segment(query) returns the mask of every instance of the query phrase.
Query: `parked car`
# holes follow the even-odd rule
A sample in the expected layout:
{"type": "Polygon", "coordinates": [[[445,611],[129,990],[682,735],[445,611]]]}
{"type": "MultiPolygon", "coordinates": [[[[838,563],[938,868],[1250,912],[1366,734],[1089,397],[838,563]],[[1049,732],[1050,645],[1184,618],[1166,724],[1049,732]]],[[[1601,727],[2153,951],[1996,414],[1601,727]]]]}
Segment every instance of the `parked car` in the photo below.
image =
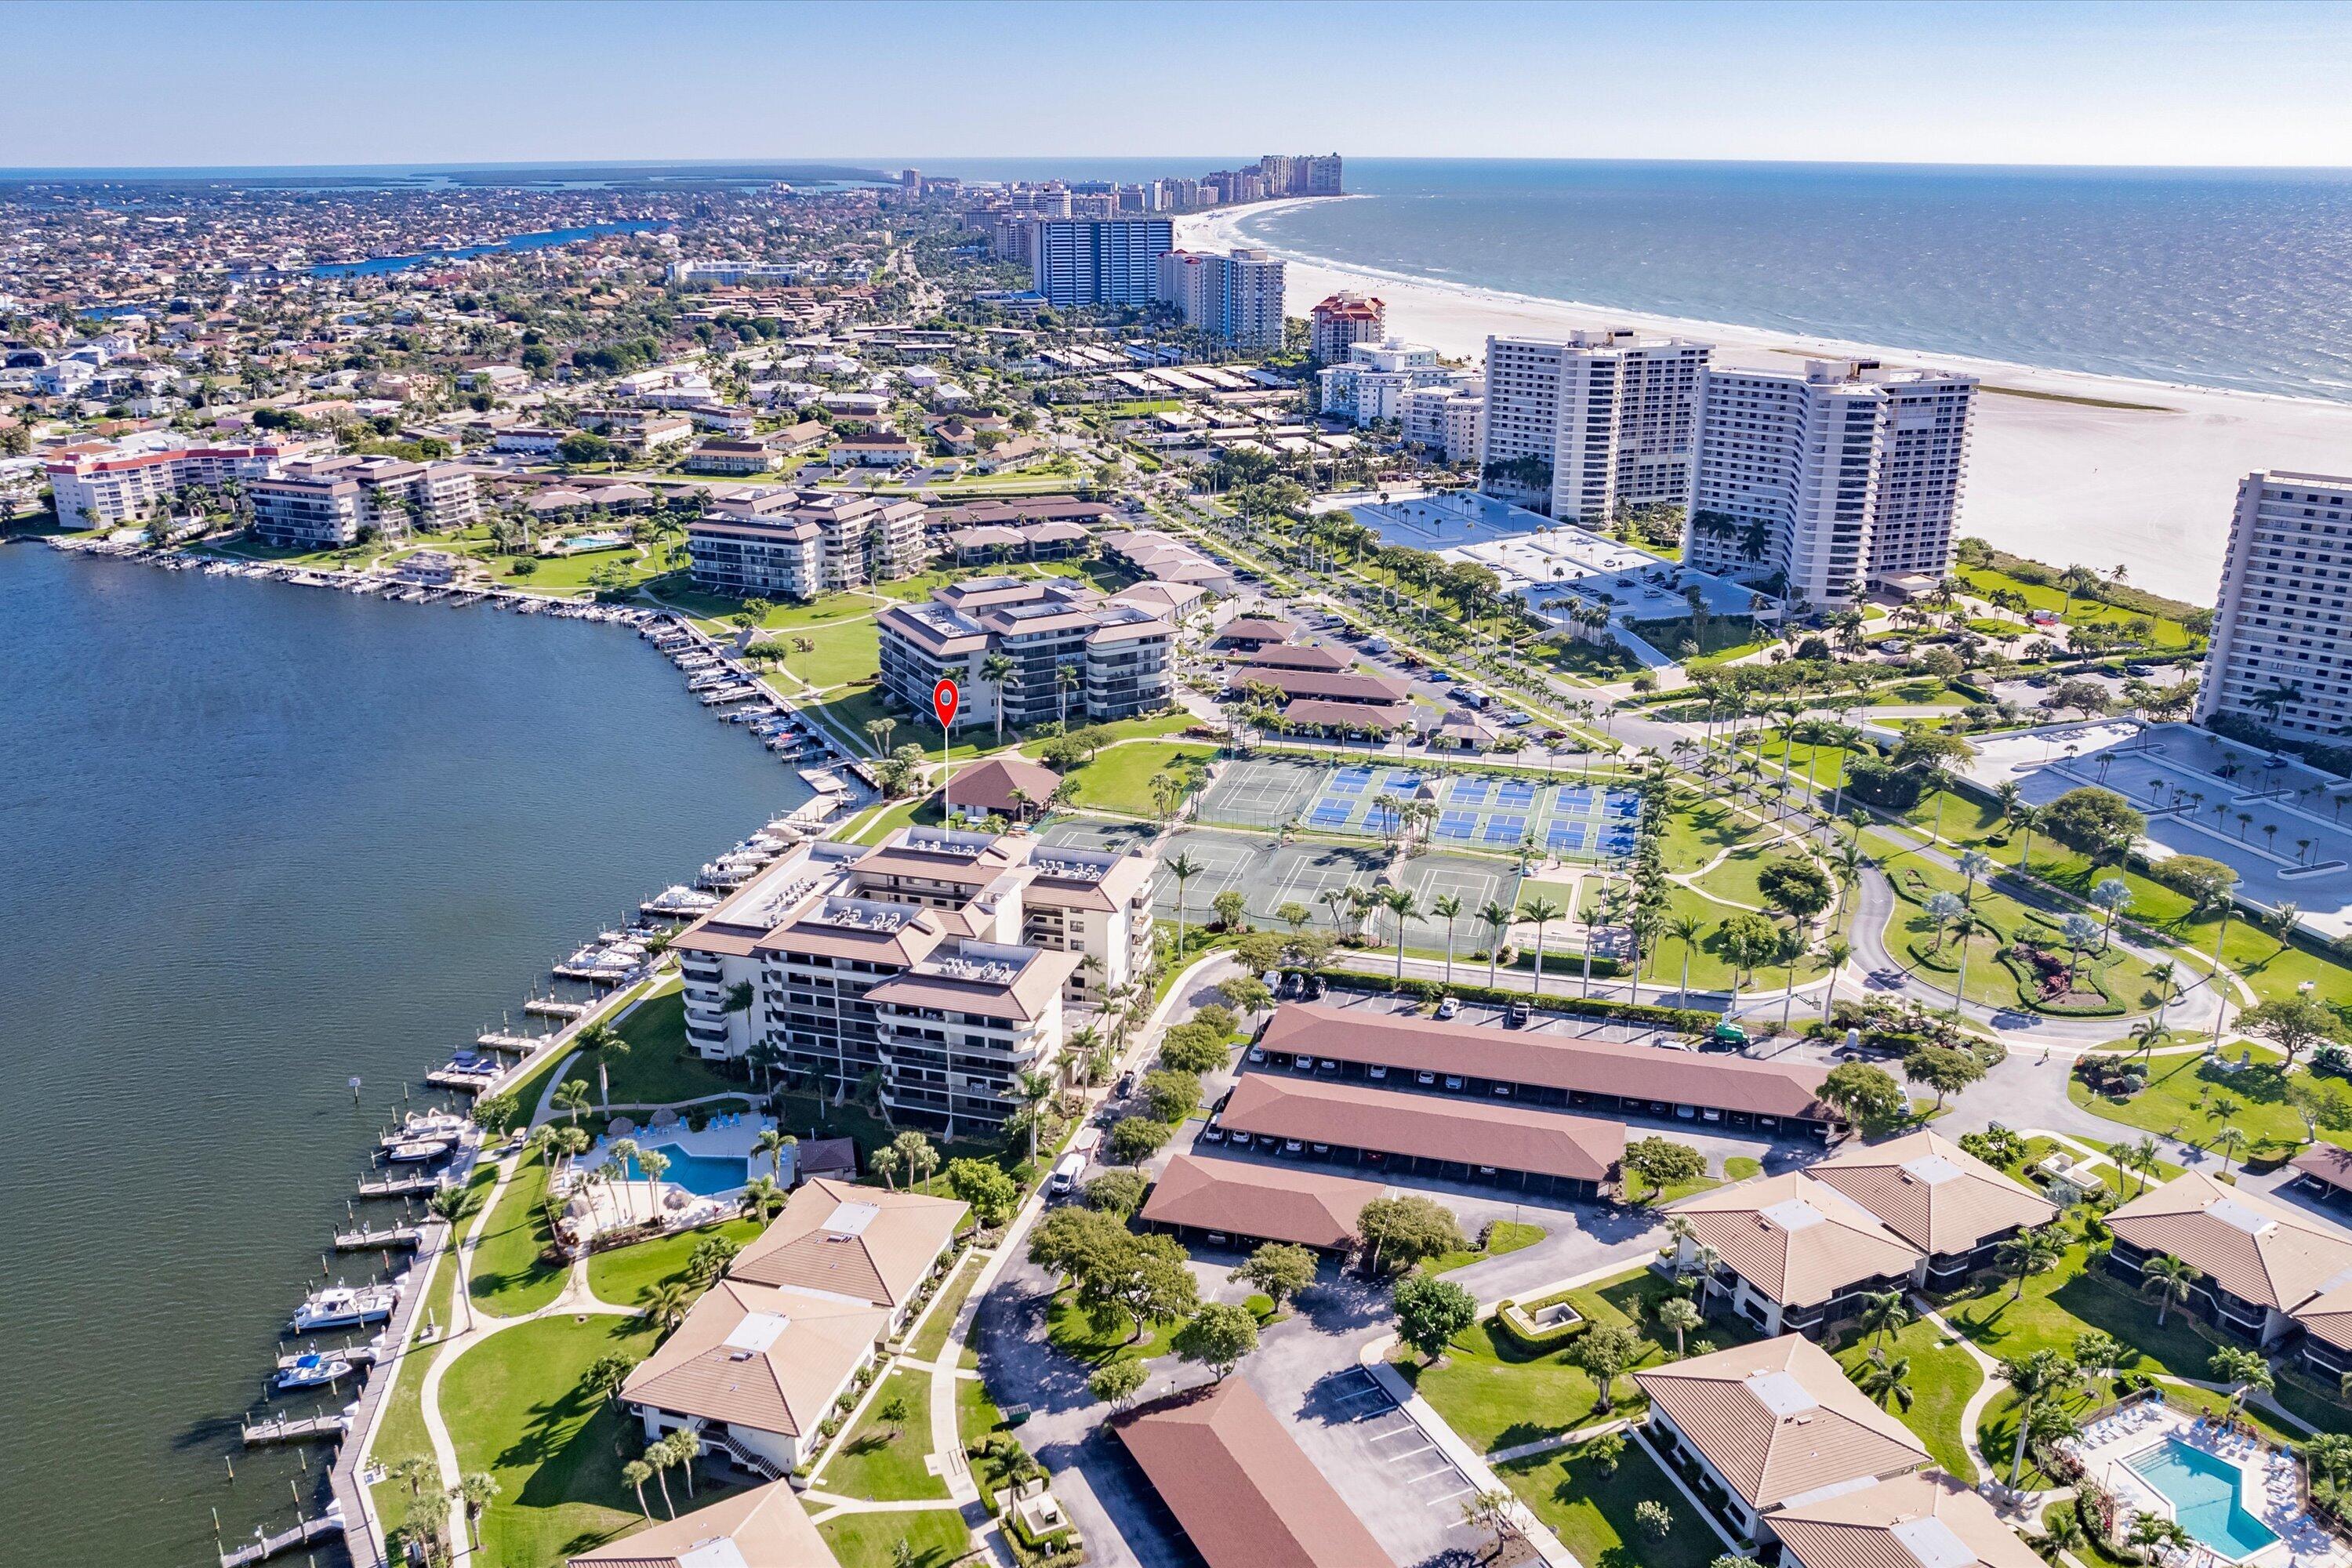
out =
{"type": "Polygon", "coordinates": [[[1529,1020],[1529,1010],[1524,1004],[1513,1003],[1507,1006],[1504,1015],[1504,1027],[1514,1029],[1524,1027],[1529,1020]]]}
{"type": "Polygon", "coordinates": [[[1136,1074],[1131,1070],[1122,1074],[1116,1083],[1115,1095],[1118,1098],[1125,1099],[1134,1091],[1136,1081],[1136,1074]]]}
{"type": "Polygon", "coordinates": [[[1439,1001],[1434,1016],[1441,1021],[1454,1018],[1460,1012],[1460,1004],[1457,998],[1448,995],[1439,1001]]]}

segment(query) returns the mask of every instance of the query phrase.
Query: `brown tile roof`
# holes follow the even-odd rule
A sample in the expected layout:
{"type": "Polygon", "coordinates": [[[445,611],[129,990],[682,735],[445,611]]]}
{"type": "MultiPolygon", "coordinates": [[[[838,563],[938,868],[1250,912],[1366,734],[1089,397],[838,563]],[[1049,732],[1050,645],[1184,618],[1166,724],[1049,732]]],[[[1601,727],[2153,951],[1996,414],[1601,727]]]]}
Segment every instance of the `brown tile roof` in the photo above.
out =
{"type": "Polygon", "coordinates": [[[2317,1143],[2294,1157],[2289,1163],[2294,1170],[2309,1175],[2340,1190],[2352,1191],[2352,1149],[2331,1143],[2317,1143]]]}
{"type": "Polygon", "coordinates": [[[1914,1470],[1930,1458],[1916,1436],[1859,1390],[1828,1352],[1794,1333],[1633,1373],[1651,1402],[1751,1507],[1763,1511],[1824,1487],[1914,1470]]]}
{"type": "Polygon", "coordinates": [[[1400,703],[1411,694],[1408,683],[1390,678],[1355,673],[1282,668],[1251,664],[1234,671],[1231,679],[1236,686],[1245,681],[1268,686],[1289,697],[1375,704],[1400,703]]]}
{"type": "Polygon", "coordinates": [[[1354,662],[1349,656],[1325,647],[1284,643],[1260,647],[1252,659],[1235,670],[1233,679],[1239,682],[1261,678],[1260,672],[1270,670],[1318,670],[1332,673],[1348,671],[1354,662]]]}
{"type": "Polygon", "coordinates": [[[1889,1479],[1867,1488],[1785,1508],[1771,1517],[1771,1527],[1800,1568],[2041,1568],[2042,1561],[1979,1496],[1951,1476],[1930,1470],[1889,1479]]]}
{"type": "Polygon", "coordinates": [[[1276,643],[1286,641],[1297,630],[1293,623],[1272,617],[1238,617],[1227,623],[1219,630],[1217,639],[1222,642],[1246,643],[1276,643]]]}
{"type": "Polygon", "coordinates": [[[1041,1018],[1055,1008],[1063,986],[1084,961],[1079,952],[1034,948],[1011,982],[986,980],[936,968],[937,958],[952,955],[952,950],[935,954],[932,963],[876,983],[865,994],[869,1002],[903,1007],[933,1008],[1028,1023],[1041,1018]]]}
{"type": "Polygon", "coordinates": [[[1910,1271],[1918,1258],[1916,1249],[1834,1188],[1812,1181],[1804,1172],[1792,1173],[1699,1194],[1672,1205],[1690,1225],[1693,1241],[1714,1248],[1724,1262],[1768,1297],[1787,1306],[1802,1307],[1826,1301],[1857,1281],[1910,1271]]]}
{"type": "Polygon", "coordinates": [[[2352,1277],[2352,1241],[2317,1222],[2241,1187],[2225,1185],[2201,1173],[2189,1172],[2123,1205],[2107,1216],[2115,1235],[2136,1247],[2171,1255],[2189,1263],[2227,1291],[2249,1302],[2289,1312],[2352,1277]]]}
{"type": "Polygon", "coordinates": [[[1882,1142],[1853,1146],[1810,1167],[1807,1173],[1854,1200],[1910,1244],[1931,1254],[1964,1252],[2015,1227],[2044,1225],[2057,1216],[2057,1205],[1979,1160],[1930,1129],[1882,1142]]]}
{"type": "Polygon", "coordinates": [[[885,1308],[730,1278],[714,1284],[695,1304],[677,1331],[632,1372],[621,1390],[624,1400],[682,1415],[794,1436],[814,1431],[837,1391],[888,1330],[889,1311],[885,1308]]]}
{"type": "Polygon", "coordinates": [[[567,1559],[566,1568],[715,1568],[720,1563],[745,1568],[838,1568],[838,1563],[788,1481],[777,1481],[732,1495],[672,1520],[665,1520],[621,1539],[567,1559]],[[724,1558],[719,1542],[732,1542],[735,1557],[724,1558]]]}
{"type": "Polygon", "coordinates": [[[730,1269],[730,1279],[828,1294],[893,1309],[904,1304],[953,1237],[969,1206],[959,1201],[819,1179],[807,1182],[793,1193],[782,1213],[737,1257],[730,1269]]]}
{"type": "Polygon", "coordinates": [[[1375,728],[1392,730],[1402,727],[1412,716],[1408,702],[1372,704],[1299,698],[1288,700],[1281,710],[1281,721],[1287,725],[1361,730],[1375,728]]]}
{"type": "Polygon", "coordinates": [[[1218,1118],[1228,1130],[1403,1155],[1595,1182],[1605,1181],[1624,1151],[1623,1124],[1556,1111],[1253,1072],[1243,1076],[1218,1118]]]}
{"type": "Polygon", "coordinates": [[[1231,1378],[1145,1406],[1114,1421],[1113,1427],[1210,1568],[1393,1568],[1393,1562],[1255,1392],[1239,1377],[1231,1378]]]}
{"type": "Polygon", "coordinates": [[[1816,1098],[1826,1068],[1660,1048],[1307,1004],[1289,1004],[1276,1010],[1258,1041],[1270,1050],[1306,1051],[1330,1059],[1419,1070],[1435,1070],[1555,1089],[1795,1118],[1832,1116],[1816,1098]]]}
{"type": "Polygon", "coordinates": [[[1028,809],[1040,809],[1060,784],[1061,776],[1051,769],[1023,758],[991,758],[963,769],[953,775],[946,794],[957,806],[1010,815],[1017,809],[1012,792],[1017,788],[1028,795],[1028,809]]]}
{"type": "Polygon", "coordinates": [[[1349,1245],[1362,1206],[1386,1190],[1378,1183],[1234,1160],[1206,1159],[1181,1152],[1162,1171],[1140,1213],[1143,1220],[1231,1233],[1244,1237],[1335,1249],[1349,1245]]]}

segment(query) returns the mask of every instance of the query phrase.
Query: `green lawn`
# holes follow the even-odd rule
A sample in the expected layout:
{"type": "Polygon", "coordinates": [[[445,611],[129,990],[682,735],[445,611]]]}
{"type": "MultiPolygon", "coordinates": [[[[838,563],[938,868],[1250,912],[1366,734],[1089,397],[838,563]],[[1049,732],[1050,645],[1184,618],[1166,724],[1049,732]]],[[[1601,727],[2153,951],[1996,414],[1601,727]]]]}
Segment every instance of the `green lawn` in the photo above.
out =
{"type": "MultiPolygon", "coordinates": [[[[1983,1380],[1974,1360],[1958,1343],[1947,1344],[1943,1330],[1921,1319],[1890,1338],[1875,1342],[1890,1362],[1908,1357],[1913,1404],[1907,1410],[1891,1401],[1886,1406],[1924,1442],[1938,1465],[1964,1481],[1974,1482],[1977,1474],[1966,1448],[1960,1422],[1968,1401],[1983,1380]]],[[[1874,1343],[1852,1329],[1831,1349],[1850,1374],[1866,1363],[1874,1343]]]]}
{"type": "MultiPolygon", "coordinates": [[[[1597,1384],[1563,1350],[1530,1353],[1512,1341],[1492,1318],[1475,1325],[1453,1342],[1443,1363],[1426,1368],[1409,1356],[1398,1369],[1474,1448],[1483,1453],[1556,1435],[1599,1420],[1597,1384]]],[[[1597,1323],[1630,1328],[1645,1341],[1637,1367],[1674,1360],[1671,1334],[1661,1345],[1649,1328],[1654,1308],[1673,1288],[1644,1268],[1592,1287],[1570,1291],[1568,1298],[1586,1318],[1597,1323]]],[[[1717,1345],[1747,1342],[1754,1336],[1732,1320],[1710,1320],[1692,1335],[1689,1349],[1696,1354],[1702,1341],[1717,1345]]],[[[1612,1389],[1612,1409],[1620,1415],[1638,1413],[1647,1403],[1630,1376],[1620,1375],[1612,1389]]]]}
{"type": "Polygon", "coordinates": [[[2028,583],[1990,567],[1959,569],[1958,574],[1972,592],[1981,597],[2004,587],[2022,595],[2029,608],[2062,612],[2065,625],[2111,624],[2124,625],[2143,617],[2153,623],[2150,647],[2162,649],[2186,649],[2197,642],[2177,619],[2138,612],[2075,596],[2070,601],[2063,588],[2028,583]]]}
{"type": "Polygon", "coordinates": [[[790,628],[759,645],[761,650],[784,649],[782,668],[811,687],[821,689],[875,679],[878,673],[879,635],[877,623],[870,616],[830,625],[790,628]],[[808,650],[800,649],[798,643],[804,640],[814,645],[808,650]]]}
{"type": "MultiPolygon", "coordinates": [[[[1743,912],[1710,900],[1691,888],[1671,882],[1664,884],[1669,920],[1687,915],[1700,922],[1701,931],[1696,951],[1689,954],[1688,984],[1695,991],[1729,991],[1735,980],[1735,963],[1725,951],[1720,931],[1724,921],[1743,912]]],[[[1663,929],[1646,952],[1643,977],[1647,984],[1680,987],[1684,979],[1685,944],[1663,929]]],[[[1785,981],[1787,972],[1777,964],[1766,964],[1750,973],[1751,985],[1778,990],[1785,981]]],[[[1826,966],[1817,948],[1796,967],[1800,985],[1823,973],[1826,966]]]]}
{"type": "Polygon", "coordinates": [[[1112,1307],[1101,1321],[1079,1304],[1074,1291],[1066,1288],[1055,1296],[1047,1312],[1048,1341],[1059,1352],[1091,1367],[1165,1352],[1169,1338],[1181,1323],[1178,1319],[1149,1324],[1141,1337],[1131,1340],[1135,1322],[1123,1310],[1112,1307]]]}
{"type": "Polygon", "coordinates": [[[866,1513],[843,1513],[817,1526],[842,1568],[897,1568],[896,1548],[902,1540],[910,1548],[912,1568],[944,1568],[964,1557],[971,1549],[971,1537],[960,1513],[952,1510],[866,1513]]]}
{"type": "Polygon", "coordinates": [[[1151,781],[1163,773],[1189,790],[1217,752],[1208,745],[1152,742],[1108,748],[1068,774],[1077,805],[1152,818],[1160,816],[1160,808],[1152,793],[1151,781]]]}
{"type": "Polygon", "coordinates": [[[641,1305],[646,1291],[656,1284],[675,1279],[683,1282],[689,1256],[702,1241],[719,1236],[746,1246],[761,1229],[754,1220],[747,1218],[725,1222],[720,1226],[677,1233],[593,1255],[588,1261],[588,1281],[594,1296],[614,1306],[631,1307],[641,1305]]]}
{"type": "MultiPolygon", "coordinates": [[[[620,1481],[620,1466],[641,1447],[634,1425],[614,1402],[593,1397],[579,1386],[589,1363],[610,1351],[642,1359],[655,1342],[651,1325],[637,1319],[597,1316],[583,1321],[554,1316],[509,1329],[465,1351],[443,1376],[440,1395],[463,1473],[488,1472],[502,1489],[482,1518],[483,1561],[493,1568],[541,1568],[622,1534],[641,1521],[635,1498],[620,1481]]],[[[669,1488],[683,1506],[683,1478],[673,1471],[669,1488]]],[[[717,1488],[698,1479],[697,1502],[708,1500],[717,1488]]]]}
{"type": "Polygon", "coordinates": [[[929,1362],[937,1358],[945,1346],[961,1305],[969,1295],[984,1264],[984,1259],[971,1257],[959,1268],[930,1309],[908,1349],[913,1358],[929,1362]]]}
{"type": "MultiPolygon", "coordinates": [[[[683,993],[675,982],[647,997],[616,1026],[631,1047],[628,1053],[605,1064],[613,1102],[663,1105],[721,1093],[746,1094],[750,1087],[747,1080],[729,1075],[689,1053],[683,1021],[683,993]]],[[[597,1086],[594,1066],[577,1061],[565,1071],[568,1078],[586,1079],[593,1089],[597,1086]]]]}
{"type": "Polygon", "coordinates": [[[1645,1452],[1629,1441],[1614,1475],[1604,1475],[1597,1461],[1583,1457],[1583,1448],[1565,1449],[1496,1467],[1497,1476],[1588,1568],[1704,1568],[1723,1552],[1721,1541],[1645,1452]],[[1652,1539],[1639,1529],[1634,1517],[1638,1505],[1652,1500],[1665,1505],[1673,1519],[1664,1540],[1652,1539]]]}
{"type": "MultiPolygon", "coordinates": [[[[430,1441],[422,1418],[422,1388],[424,1378],[441,1350],[436,1342],[413,1349],[403,1358],[381,1412],[370,1453],[371,1459],[389,1471],[408,1459],[431,1457],[430,1441]]],[[[426,1312],[445,1333],[450,1325],[457,1274],[453,1258],[444,1254],[427,1284],[426,1312]]],[[[373,1499],[386,1531],[397,1529],[407,1518],[408,1500],[404,1488],[388,1479],[373,1488],[373,1499]]]]}
{"type": "MultiPolygon", "coordinates": [[[[2101,1118],[2208,1148],[2224,1124],[2237,1127],[2249,1141],[2237,1158],[2252,1157],[2260,1164],[2289,1157],[2305,1143],[2305,1124],[2285,1098],[2290,1075],[2282,1069],[2279,1053],[2252,1047],[2254,1066],[2228,1071],[2200,1050],[2151,1058],[2148,1088],[2121,1102],[2094,1093],[2078,1079],[2069,1077],[2068,1098],[2101,1118]],[[2216,1101],[2235,1103],[2226,1120],[2216,1114],[2216,1101]]],[[[2338,1131],[2330,1141],[2352,1142],[2352,1132],[2338,1131]]],[[[2227,1055],[2233,1061],[2248,1047],[2231,1047],[2227,1055]]],[[[2297,1068],[2293,1079],[2307,1079],[2309,1075],[2297,1068]]]]}
{"type": "Polygon", "coordinates": [[[815,1483],[823,1490],[871,1500],[946,1500],[949,1494],[945,1480],[928,1472],[924,1460],[932,1448],[929,1373],[904,1369],[888,1374],[857,1425],[828,1461],[815,1483]],[[905,1418],[894,1426],[881,1412],[893,1399],[904,1404],[905,1418]]]}
{"type": "Polygon", "coordinates": [[[1973,1342],[1995,1358],[2016,1359],[2045,1348],[2071,1357],[2074,1339],[2088,1329],[2105,1331],[2126,1348],[2124,1369],[2206,1379],[2210,1353],[2221,1343],[2185,1312],[2172,1310],[2159,1328],[2155,1300],[2088,1267],[2084,1246],[2078,1239],[2053,1270],[2028,1280],[2021,1300],[2012,1300],[2013,1280],[2000,1280],[1984,1292],[1943,1305],[1943,1316],[1973,1342]]]}
{"type": "Polygon", "coordinates": [[[977,1378],[959,1378],[957,1385],[957,1405],[960,1439],[968,1449],[1002,1427],[1003,1419],[1001,1410],[987,1390],[983,1381],[977,1378]]]}
{"type": "Polygon", "coordinates": [[[1679,874],[1694,872],[1725,850],[1748,842],[1759,831],[1755,824],[1718,799],[1682,796],[1668,816],[1660,847],[1670,872],[1679,874]]]}
{"type": "Polygon", "coordinates": [[[1501,1257],[1534,1245],[1549,1234],[1544,1226],[1510,1222],[1496,1221],[1491,1227],[1485,1247],[1449,1252],[1423,1261],[1420,1267],[1423,1273],[1440,1274],[1494,1258],[1501,1257]]]}
{"type": "Polygon", "coordinates": [[[561,1293],[569,1267],[541,1261],[541,1254],[553,1243],[542,1204],[549,1172],[540,1151],[531,1148],[522,1154],[496,1206],[481,1224],[471,1268],[470,1298],[487,1310],[500,1316],[520,1316],[550,1303],[561,1293]]]}

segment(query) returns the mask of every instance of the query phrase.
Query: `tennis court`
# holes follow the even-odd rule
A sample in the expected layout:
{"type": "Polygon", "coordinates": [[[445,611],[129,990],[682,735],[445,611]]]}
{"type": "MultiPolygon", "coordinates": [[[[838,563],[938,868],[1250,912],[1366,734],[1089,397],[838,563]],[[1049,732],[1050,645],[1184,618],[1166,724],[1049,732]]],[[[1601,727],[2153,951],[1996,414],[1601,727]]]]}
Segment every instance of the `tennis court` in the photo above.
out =
{"type": "Polygon", "coordinates": [[[1195,815],[1201,821],[1271,827],[1286,824],[1299,816],[1321,786],[1327,769],[1304,763],[1238,758],[1225,763],[1213,784],[1201,795],[1195,815]]]}
{"type": "Polygon", "coordinates": [[[1324,891],[1375,881],[1387,861],[1384,852],[1304,841],[1279,846],[1261,836],[1205,829],[1188,829],[1172,836],[1161,845],[1160,872],[1155,890],[1155,915],[1165,920],[1176,918],[1178,886],[1167,868],[1181,854],[1202,868],[1187,885],[1184,901],[1189,919],[1203,919],[1218,893],[1237,889],[1244,893],[1248,914],[1258,925],[1275,925],[1277,909],[1295,900],[1322,919],[1329,914],[1318,900],[1324,891]]]}
{"type": "Polygon", "coordinates": [[[1042,843],[1124,851],[1147,845],[1159,830],[1153,826],[1127,822],[1110,822],[1075,817],[1064,817],[1045,826],[1036,835],[1042,843]]]}
{"type": "MultiPolygon", "coordinates": [[[[1514,906],[1520,879],[1510,862],[1432,853],[1408,860],[1400,875],[1402,886],[1414,894],[1426,920],[1431,903],[1437,898],[1450,896],[1459,899],[1465,913],[1464,931],[1471,930],[1469,916],[1490,901],[1514,906]]],[[[1431,924],[1441,930],[1443,922],[1431,919],[1431,924]]]]}
{"type": "Polygon", "coordinates": [[[1634,792],[1599,786],[1538,784],[1524,779],[1475,776],[1450,780],[1441,799],[1432,842],[1506,854],[1531,839],[1538,856],[1593,860],[1620,858],[1633,852],[1640,799],[1634,792]]]}

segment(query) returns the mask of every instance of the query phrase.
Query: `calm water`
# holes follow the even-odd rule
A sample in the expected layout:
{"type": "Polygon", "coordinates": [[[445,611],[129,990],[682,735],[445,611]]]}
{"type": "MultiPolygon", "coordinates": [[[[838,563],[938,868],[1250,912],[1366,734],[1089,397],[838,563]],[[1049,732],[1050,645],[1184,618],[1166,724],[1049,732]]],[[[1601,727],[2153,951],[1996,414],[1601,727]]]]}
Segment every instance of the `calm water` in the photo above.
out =
{"type": "Polygon", "coordinates": [[[0,929],[8,931],[0,1031],[0,1561],[212,1568],[211,1507],[232,1538],[291,1515],[289,1479],[304,1478],[291,1455],[238,1455],[234,1489],[223,1462],[332,1224],[401,1087],[520,1001],[555,956],[807,794],[793,773],[688,700],[670,665],[626,631],[89,561],[21,543],[0,548],[0,929]],[[354,1110],[345,1079],[363,1077],[365,1107],[354,1110]]]}
{"type": "Polygon", "coordinates": [[[2110,171],[1880,166],[1366,160],[1348,163],[1348,187],[1364,199],[1316,204],[1244,221],[1265,243],[1293,253],[1423,278],[1680,317],[2095,373],[2352,401],[2352,172],[2110,171]]]}
{"type": "Polygon", "coordinates": [[[630,220],[575,226],[525,234],[476,245],[403,256],[376,257],[356,262],[319,264],[309,268],[311,276],[326,278],[384,275],[445,260],[468,258],[495,253],[525,252],[552,247],[606,234],[642,232],[660,226],[653,222],[630,220]]]}

